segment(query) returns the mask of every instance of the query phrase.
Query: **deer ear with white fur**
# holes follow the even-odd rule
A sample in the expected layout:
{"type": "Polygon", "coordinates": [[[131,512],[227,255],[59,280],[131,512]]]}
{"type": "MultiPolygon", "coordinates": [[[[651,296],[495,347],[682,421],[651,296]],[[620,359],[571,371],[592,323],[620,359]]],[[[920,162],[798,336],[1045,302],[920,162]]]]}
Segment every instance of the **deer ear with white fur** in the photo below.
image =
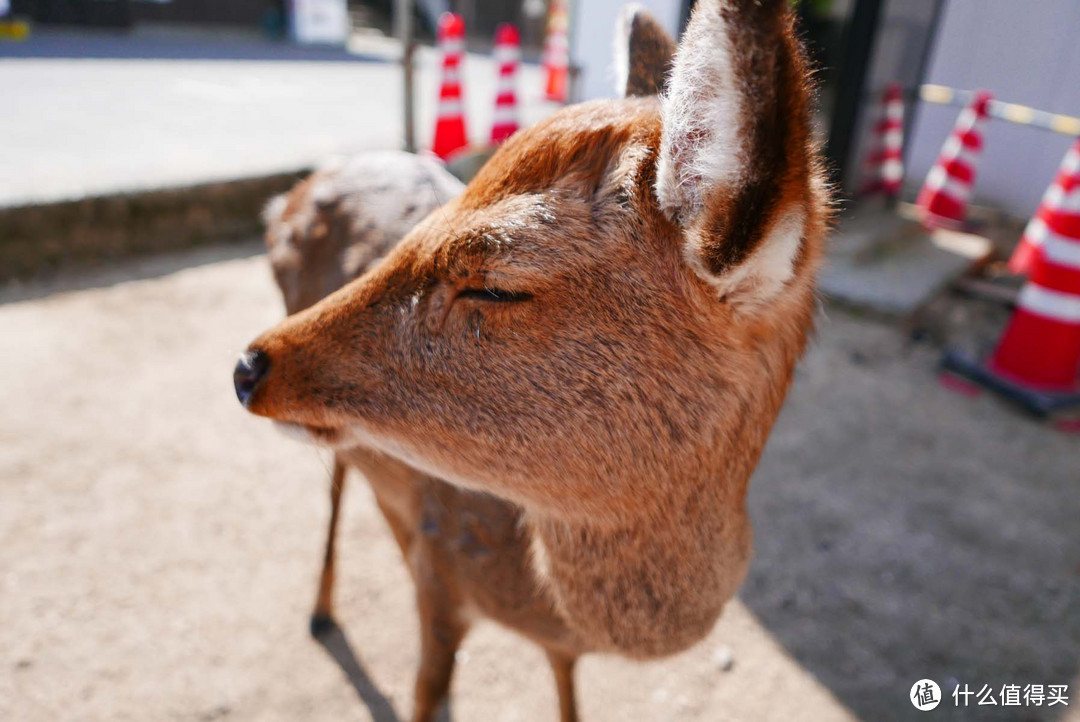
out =
{"type": "Polygon", "coordinates": [[[657,200],[666,215],[685,229],[684,255],[692,268],[717,289],[719,295],[733,302],[752,304],[768,300],[793,276],[804,233],[807,205],[813,192],[813,149],[809,138],[808,81],[803,56],[793,31],[787,0],[699,0],[677,51],[662,110],[662,133],[656,180],[657,200]]]}
{"type": "Polygon", "coordinates": [[[623,7],[616,22],[615,59],[617,76],[616,91],[620,97],[635,97],[659,95],[664,91],[668,72],[675,52],[676,44],[667,32],[643,6],[635,3],[623,7]]]}

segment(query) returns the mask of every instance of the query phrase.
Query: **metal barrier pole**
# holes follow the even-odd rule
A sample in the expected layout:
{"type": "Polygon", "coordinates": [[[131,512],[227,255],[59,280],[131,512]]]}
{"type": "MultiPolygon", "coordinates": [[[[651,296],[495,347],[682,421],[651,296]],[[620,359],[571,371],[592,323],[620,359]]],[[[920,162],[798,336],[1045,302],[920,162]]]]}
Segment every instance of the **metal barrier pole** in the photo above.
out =
{"type": "Polygon", "coordinates": [[[403,89],[403,103],[404,147],[407,152],[416,152],[415,129],[414,82],[414,66],[413,59],[415,48],[413,28],[413,0],[395,0],[395,16],[396,34],[401,43],[402,51],[403,89]]]}
{"type": "MultiPolygon", "coordinates": [[[[1056,114],[1022,105],[993,100],[989,105],[988,112],[990,116],[1014,123],[1033,126],[1068,136],[1080,136],[1080,118],[1060,114],[1056,114]]],[[[925,102],[948,105],[965,106],[975,94],[971,91],[963,90],[932,84],[922,84],[919,89],[919,98],[925,102]]]]}

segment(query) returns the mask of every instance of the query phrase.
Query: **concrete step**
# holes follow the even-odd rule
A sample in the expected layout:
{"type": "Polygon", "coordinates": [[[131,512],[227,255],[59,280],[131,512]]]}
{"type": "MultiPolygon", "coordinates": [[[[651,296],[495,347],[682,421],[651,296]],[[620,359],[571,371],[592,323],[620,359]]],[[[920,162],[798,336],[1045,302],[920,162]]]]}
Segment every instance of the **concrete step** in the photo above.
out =
{"type": "Polygon", "coordinates": [[[853,308],[888,317],[908,318],[954,281],[987,261],[993,253],[993,244],[982,235],[941,230],[928,232],[914,219],[900,215],[888,208],[861,207],[856,214],[842,220],[829,243],[826,263],[822,273],[820,287],[826,295],[853,308]]]}
{"type": "Polygon", "coordinates": [[[31,278],[78,267],[101,266],[125,257],[186,248],[218,242],[248,238],[261,232],[260,212],[269,198],[292,187],[307,171],[299,169],[295,171],[175,188],[113,194],[40,204],[0,207],[0,281],[31,278]]]}

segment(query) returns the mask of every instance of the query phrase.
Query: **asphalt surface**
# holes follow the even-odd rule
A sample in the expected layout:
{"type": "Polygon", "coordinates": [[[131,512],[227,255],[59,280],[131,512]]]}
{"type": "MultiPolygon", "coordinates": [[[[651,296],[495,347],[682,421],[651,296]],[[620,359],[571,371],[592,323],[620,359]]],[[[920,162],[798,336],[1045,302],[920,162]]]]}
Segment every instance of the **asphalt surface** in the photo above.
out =
{"type": "MultiPolygon", "coordinates": [[[[248,416],[235,401],[230,374],[238,350],[283,313],[266,261],[256,244],[131,263],[102,275],[72,277],[65,293],[37,285],[0,294],[0,390],[0,720],[393,720],[409,718],[419,641],[410,580],[385,523],[359,478],[346,491],[341,539],[337,607],[343,631],[319,643],[307,635],[328,511],[326,456],[282,437],[267,422],[248,416]]],[[[664,662],[642,665],[610,657],[587,658],[577,670],[584,720],[791,720],[806,712],[821,720],[850,720],[842,705],[779,646],[744,605],[730,605],[713,634],[695,649],[664,662]],[[734,658],[729,672],[717,658],[734,658]]],[[[483,624],[467,638],[454,679],[454,720],[553,720],[558,718],[554,685],[542,652],[503,629],[483,624]]]]}
{"type": "MultiPolygon", "coordinates": [[[[331,155],[403,146],[402,78],[400,68],[392,62],[393,48],[381,43],[355,53],[302,48],[250,38],[189,33],[124,35],[38,31],[26,44],[0,44],[0,83],[4,99],[0,122],[0,207],[226,180],[308,168],[331,155]]],[[[490,56],[469,54],[463,66],[467,129],[472,143],[482,145],[490,135],[496,68],[490,56]]],[[[439,81],[440,54],[422,47],[416,55],[416,134],[421,147],[431,145],[439,81]]],[[[543,100],[541,71],[536,65],[523,65],[519,75],[519,103],[523,124],[536,121],[556,107],[543,100]]]]}
{"type": "MultiPolygon", "coordinates": [[[[233,397],[229,373],[238,348],[281,316],[280,301],[257,243],[126,263],[108,272],[3,290],[0,294],[0,698],[0,720],[396,720],[409,715],[417,642],[411,585],[387,528],[359,479],[346,490],[337,604],[343,631],[319,643],[306,633],[327,516],[325,456],[280,437],[268,425],[243,413],[233,397]]],[[[1076,719],[1077,699],[1067,708],[953,708],[951,697],[927,718],[907,700],[913,682],[933,678],[948,692],[954,684],[1070,684],[1074,699],[1080,683],[1080,441],[1019,416],[990,396],[971,398],[944,392],[934,380],[938,349],[910,343],[898,329],[827,309],[750,489],[756,553],[746,585],[707,641],[672,659],[642,665],[604,656],[585,659],[578,676],[584,720],[1076,719]]],[[[453,690],[453,718],[460,720],[554,720],[554,688],[539,650],[502,629],[486,624],[466,640],[453,690]]]]}

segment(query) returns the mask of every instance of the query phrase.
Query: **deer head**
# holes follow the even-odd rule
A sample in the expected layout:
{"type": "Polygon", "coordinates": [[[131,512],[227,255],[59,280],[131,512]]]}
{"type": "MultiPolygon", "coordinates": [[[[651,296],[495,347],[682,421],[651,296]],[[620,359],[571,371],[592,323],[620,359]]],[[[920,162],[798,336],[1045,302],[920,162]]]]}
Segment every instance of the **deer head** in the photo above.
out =
{"type": "MultiPolygon", "coordinates": [[[[375,268],[316,305],[282,322],[254,341],[236,369],[237,392],[247,409],[328,445],[365,444],[451,483],[491,493],[521,505],[535,526],[537,564],[571,623],[602,646],[645,656],[679,649],[705,633],[740,581],[750,552],[744,492],[812,326],[815,275],[828,204],[809,133],[807,74],[784,0],[700,0],[672,63],[665,98],[641,97],[574,105],[510,138],[455,200],[428,216],[375,268]],[[613,561],[629,547],[635,556],[613,561]]],[[[664,86],[670,40],[635,10],[623,19],[629,44],[623,92],[637,93],[664,86]]]]}

